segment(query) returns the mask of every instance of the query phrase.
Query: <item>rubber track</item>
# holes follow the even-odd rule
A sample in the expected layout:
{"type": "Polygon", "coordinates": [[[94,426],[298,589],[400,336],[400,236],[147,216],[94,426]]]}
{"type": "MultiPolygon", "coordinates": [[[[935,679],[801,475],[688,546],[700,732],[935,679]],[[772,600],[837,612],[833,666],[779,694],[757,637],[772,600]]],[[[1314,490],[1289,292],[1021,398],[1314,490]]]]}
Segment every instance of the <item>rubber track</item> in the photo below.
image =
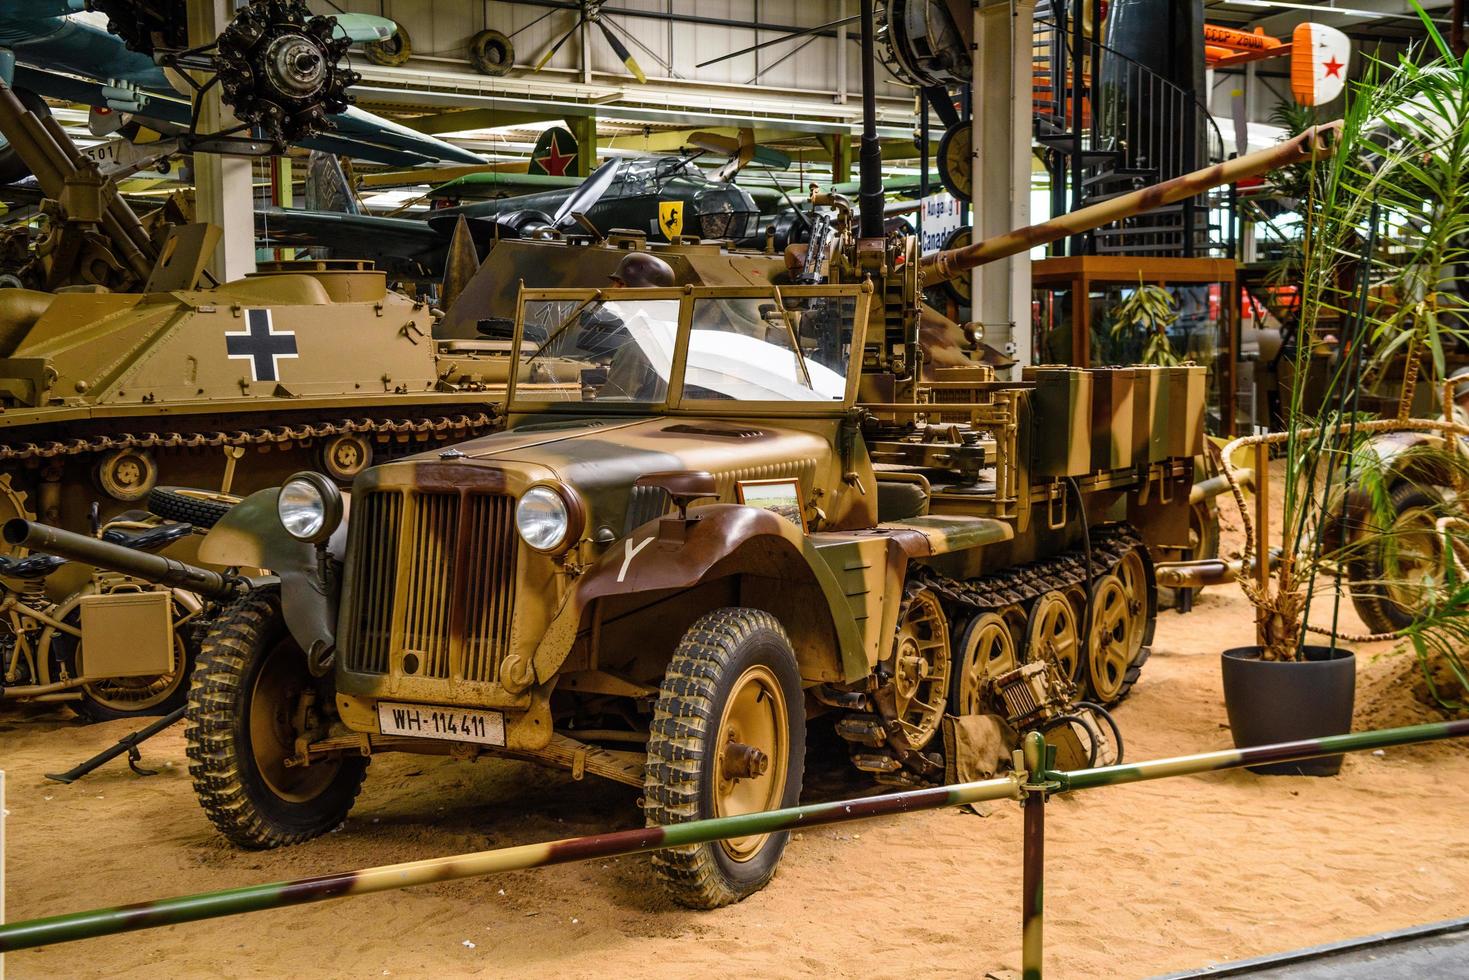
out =
{"type": "MultiPolygon", "coordinates": [[[[668,666],[651,723],[645,768],[645,812],[649,826],[688,822],[699,819],[700,780],[705,764],[703,743],[711,725],[716,724],[714,699],[718,680],[728,670],[732,652],[759,629],[767,629],[785,638],[786,634],[778,621],[766,612],[747,609],[720,609],[703,616],[685,635],[668,666]]],[[[743,897],[729,888],[720,873],[710,843],[654,851],[650,860],[679,903],[708,910],[727,905],[743,897]]]]}
{"type": "MultiPolygon", "coordinates": [[[[256,638],[275,614],[275,603],[269,597],[276,589],[260,589],[243,597],[221,611],[198,656],[191,684],[185,732],[189,770],[198,799],[210,821],[232,844],[247,849],[267,849],[299,843],[319,835],[309,830],[283,833],[262,819],[249,800],[241,778],[234,728],[243,678],[256,638]]],[[[353,800],[361,788],[365,767],[352,790],[353,800]]]]}
{"type": "MultiPolygon", "coordinates": [[[[911,600],[911,592],[919,588],[928,588],[947,603],[965,607],[971,615],[986,611],[1000,613],[1029,603],[1047,592],[1084,586],[1088,577],[1084,550],[1076,550],[1004,569],[980,579],[961,581],[944,576],[927,566],[916,565],[911,567],[904,604],[911,600]]],[[[1113,571],[1128,550],[1144,547],[1141,539],[1131,526],[1122,525],[1098,530],[1092,541],[1093,579],[1113,571]]],[[[925,785],[925,781],[905,766],[897,771],[873,775],[879,783],[904,786],[925,785]]],[[[1114,704],[1125,698],[1138,678],[1151,650],[1145,644],[1127,670],[1121,693],[1114,704]]],[[[853,756],[893,756],[893,751],[886,746],[874,747],[857,739],[848,739],[853,756]]],[[[857,717],[881,722],[879,715],[858,713],[857,717]]]]}
{"type": "MultiPolygon", "coordinates": [[[[963,582],[945,577],[925,567],[917,573],[917,580],[944,599],[969,607],[976,612],[989,611],[999,612],[1009,606],[1028,603],[1050,590],[1084,587],[1086,580],[1085,553],[1078,549],[1060,555],[1013,567],[972,582],[963,582]]],[[[1092,540],[1093,579],[1115,570],[1127,551],[1145,546],[1136,531],[1126,524],[1099,530],[1092,540]]],[[[1129,694],[1150,654],[1150,647],[1143,645],[1125,673],[1121,693],[1111,704],[1120,703],[1129,694]]]]}

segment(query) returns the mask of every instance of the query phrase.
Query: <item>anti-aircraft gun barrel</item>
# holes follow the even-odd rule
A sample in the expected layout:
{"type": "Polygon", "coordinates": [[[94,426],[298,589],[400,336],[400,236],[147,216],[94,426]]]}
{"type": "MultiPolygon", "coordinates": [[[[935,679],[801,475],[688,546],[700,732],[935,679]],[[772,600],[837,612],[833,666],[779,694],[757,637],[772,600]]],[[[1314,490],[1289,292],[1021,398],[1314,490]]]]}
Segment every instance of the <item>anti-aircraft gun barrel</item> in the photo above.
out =
{"type": "Polygon", "coordinates": [[[181,589],[212,598],[224,599],[238,594],[242,580],[235,576],[202,568],[164,556],[132,549],[73,532],[20,518],[15,518],[4,523],[3,536],[6,543],[113,571],[168,587],[181,589]]]}
{"type": "Polygon", "coordinates": [[[969,246],[931,253],[922,258],[920,268],[925,286],[946,281],[968,270],[1080,233],[1193,197],[1213,188],[1260,176],[1282,167],[1330,157],[1343,123],[1337,121],[1308,129],[1300,135],[1277,146],[1255,152],[1060,216],[1051,220],[980,241],[969,246]]]}

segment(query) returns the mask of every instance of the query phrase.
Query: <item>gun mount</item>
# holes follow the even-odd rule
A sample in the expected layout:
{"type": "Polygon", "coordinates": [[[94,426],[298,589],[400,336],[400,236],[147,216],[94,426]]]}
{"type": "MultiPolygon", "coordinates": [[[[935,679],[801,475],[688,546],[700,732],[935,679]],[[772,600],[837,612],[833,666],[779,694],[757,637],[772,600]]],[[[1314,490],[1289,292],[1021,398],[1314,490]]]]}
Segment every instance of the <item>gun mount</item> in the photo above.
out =
{"type": "Polygon", "coordinates": [[[115,184],[102,176],[95,162],[82,155],[52,116],[41,118],[27,109],[10,87],[0,81],[0,130],[36,179],[45,198],[41,209],[48,219],[48,230],[35,244],[33,257],[16,272],[21,283],[48,290],[67,285],[98,285],[110,290],[139,289],[146,282],[159,256],[158,244],[133,209],[117,195],[115,184]]]}

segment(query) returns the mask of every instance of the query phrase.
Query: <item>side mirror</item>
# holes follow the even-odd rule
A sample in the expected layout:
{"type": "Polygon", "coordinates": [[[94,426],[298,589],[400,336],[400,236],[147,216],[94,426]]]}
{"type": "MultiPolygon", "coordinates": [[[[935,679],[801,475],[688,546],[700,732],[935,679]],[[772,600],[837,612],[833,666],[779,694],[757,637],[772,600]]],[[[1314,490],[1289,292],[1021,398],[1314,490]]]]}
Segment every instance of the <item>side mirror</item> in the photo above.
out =
{"type": "Polygon", "coordinates": [[[644,474],[634,481],[634,487],[654,487],[663,489],[670,497],[679,511],[680,519],[687,520],[688,507],[696,500],[719,496],[714,476],[706,471],[664,471],[644,474]]]}

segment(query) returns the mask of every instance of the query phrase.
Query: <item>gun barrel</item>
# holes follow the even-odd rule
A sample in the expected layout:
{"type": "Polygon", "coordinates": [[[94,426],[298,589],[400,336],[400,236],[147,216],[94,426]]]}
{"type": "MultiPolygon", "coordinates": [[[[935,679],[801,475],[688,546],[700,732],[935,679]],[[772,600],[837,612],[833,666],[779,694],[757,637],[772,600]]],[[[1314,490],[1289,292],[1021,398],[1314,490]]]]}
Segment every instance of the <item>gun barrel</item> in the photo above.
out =
{"type": "Polygon", "coordinates": [[[1286,166],[1329,157],[1334,150],[1336,136],[1341,132],[1341,120],[1312,128],[1284,143],[1174,178],[1163,183],[1074,211],[1046,222],[999,235],[965,247],[931,253],[922,258],[920,267],[925,286],[945,281],[978,266],[1027,251],[1032,248],[1182,201],[1214,188],[1258,176],[1286,166]]]}
{"type": "Polygon", "coordinates": [[[195,566],[170,558],[117,545],[84,535],[15,517],[3,525],[3,537],[7,543],[106,569],[165,586],[182,589],[213,598],[229,598],[238,592],[239,580],[235,577],[195,566]]]}

